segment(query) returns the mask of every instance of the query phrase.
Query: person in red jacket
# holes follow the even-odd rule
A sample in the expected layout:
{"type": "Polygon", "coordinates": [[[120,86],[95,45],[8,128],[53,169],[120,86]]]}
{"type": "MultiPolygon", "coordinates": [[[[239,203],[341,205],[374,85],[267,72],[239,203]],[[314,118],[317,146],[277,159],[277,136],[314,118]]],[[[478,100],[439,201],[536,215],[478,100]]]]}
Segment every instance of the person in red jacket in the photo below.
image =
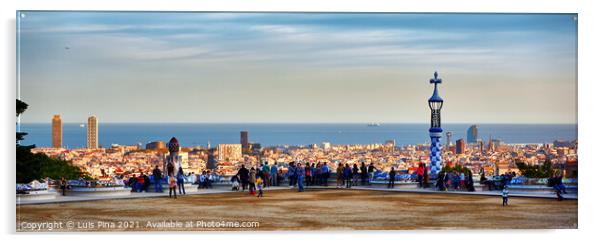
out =
{"type": "Polygon", "coordinates": [[[417,177],[418,185],[421,189],[423,186],[424,168],[424,164],[420,162],[416,172],[417,173],[417,177]]]}

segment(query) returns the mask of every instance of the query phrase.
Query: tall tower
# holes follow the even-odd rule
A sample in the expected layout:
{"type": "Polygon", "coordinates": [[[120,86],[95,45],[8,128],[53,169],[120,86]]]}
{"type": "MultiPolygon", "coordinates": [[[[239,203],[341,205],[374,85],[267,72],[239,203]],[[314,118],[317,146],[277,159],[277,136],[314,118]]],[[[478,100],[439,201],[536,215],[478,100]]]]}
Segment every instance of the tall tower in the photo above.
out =
{"type": "Polygon", "coordinates": [[[98,148],[98,122],[96,116],[93,115],[88,118],[87,143],[87,148],[90,149],[94,149],[98,148]]]}
{"type": "Polygon", "coordinates": [[[431,162],[430,175],[436,177],[437,173],[441,170],[441,148],[442,146],[440,140],[442,136],[443,131],[441,127],[440,113],[443,103],[443,99],[439,96],[438,91],[438,84],[442,83],[442,80],[438,78],[438,74],[436,71],[434,74],[434,78],[430,79],[430,83],[434,84],[434,88],[433,95],[429,98],[428,102],[431,113],[431,126],[429,132],[431,140],[430,153],[429,157],[431,162]]]}
{"type": "Polygon", "coordinates": [[[248,138],[248,131],[241,131],[240,134],[240,142],[243,149],[248,149],[249,147],[248,148],[249,143],[248,138]]]}
{"type": "Polygon", "coordinates": [[[447,138],[446,142],[446,146],[449,147],[451,147],[453,145],[452,142],[451,138],[453,134],[451,131],[448,131],[446,134],[446,138],[447,138]]]}
{"type": "Polygon", "coordinates": [[[55,148],[61,148],[62,146],[62,120],[59,114],[53,116],[52,121],[52,147],[55,148]]]}
{"type": "Polygon", "coordinates": [[[478,129],[477,125],[471,125],[467,131],[467,143],[472,144],[477,143],[478,139],[478,129]]]}

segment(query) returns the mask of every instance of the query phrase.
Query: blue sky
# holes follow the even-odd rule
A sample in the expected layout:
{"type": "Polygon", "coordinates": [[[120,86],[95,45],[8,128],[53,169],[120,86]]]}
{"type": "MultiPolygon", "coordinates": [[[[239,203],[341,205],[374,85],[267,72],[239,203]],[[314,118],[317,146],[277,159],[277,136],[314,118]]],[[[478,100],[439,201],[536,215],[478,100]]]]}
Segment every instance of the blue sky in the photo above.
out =
{"type": "Polygon", "coordinates": [[[442,113],[443,122],[492,123],[576,123],[576,22],[571,14],[451,14],[283,13],[238,13],[26,12],[20,15],[21,97],[32,106],[22,117],[22,122],[49,122],[54,114],[61,114],[64,122],[82,122],[91,114],[97,115],[102,122],[404,122],[427,122],[430,117],[426,101],[433,91],[428,81],[436,69],[444,81],[439,92],[445,101],[442,113]]]}

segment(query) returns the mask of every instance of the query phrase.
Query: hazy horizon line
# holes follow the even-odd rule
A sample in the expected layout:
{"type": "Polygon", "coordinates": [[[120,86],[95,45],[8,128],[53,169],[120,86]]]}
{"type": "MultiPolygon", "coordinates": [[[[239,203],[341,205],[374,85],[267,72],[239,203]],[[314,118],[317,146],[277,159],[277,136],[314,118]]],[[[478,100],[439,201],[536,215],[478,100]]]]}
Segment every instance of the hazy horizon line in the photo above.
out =
{"type": "MultiPolygon", "coordinates": [[[[112,122],[103,122],[99,121],[99,124],[363,124],[361,125],[376,124],[382,125],[387,124],[424,124],[428,125],[431,122],[112,122]]],[[[449,124],[463,124],[486,125],[498,125],[496,124],[511,125],[515,124],[518,125],[578,125],[578,123],[549,123],[519,122],[514,122],[510,123],[500,122],[499,123],[493,122],[447,122],[442,125],[449,124]]],[[[53,122],[22,122],[19,124],[50,124],[53,122]]],[[[63,124],[86,124],[86,121],[82,122],[70,122],[63,122],[63,124]]]]}

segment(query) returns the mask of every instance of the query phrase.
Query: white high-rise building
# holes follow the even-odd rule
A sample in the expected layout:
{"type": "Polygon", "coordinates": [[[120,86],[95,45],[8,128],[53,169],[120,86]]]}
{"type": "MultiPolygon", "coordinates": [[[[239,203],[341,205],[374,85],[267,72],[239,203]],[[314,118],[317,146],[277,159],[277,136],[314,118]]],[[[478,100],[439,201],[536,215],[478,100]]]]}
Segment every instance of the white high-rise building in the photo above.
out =
{"type": "Polygon", "coordinates": [[[96,116],[93,115],[88,118],[87,143],[87,148],[90,149],[94,149],[98,148],[98,122],[96,116]]]}

